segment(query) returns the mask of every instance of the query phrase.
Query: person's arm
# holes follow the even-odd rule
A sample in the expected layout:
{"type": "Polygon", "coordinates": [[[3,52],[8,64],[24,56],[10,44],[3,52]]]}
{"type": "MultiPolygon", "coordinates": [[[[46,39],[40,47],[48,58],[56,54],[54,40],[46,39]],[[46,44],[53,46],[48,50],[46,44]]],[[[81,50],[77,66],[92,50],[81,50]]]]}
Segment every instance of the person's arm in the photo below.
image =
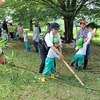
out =
{"type": "Polygon", "coordinates": [[[39,28],[37,27],[34,28],[33,40],[35,40],[38,36],[39,32],[39,28]]]}
{"type": "Polygon", "coordinates": [[[90,36],[85,43],[85,44],[89,44],[90,40],[91,40],[92,36],[90,36]]]}
{"type": "Polygon", "coordinates": [[[62,59],[63,61],[64,58],[61,52],[53,46],[49,47],[52,48],[54,51],[55,52],[59,55],[60,59],[62,59]]]}
{"type": "Polygon", "coordinates": [[[59,48],[59,50],[62,55],[62,48],[59,44],[58,50],[59,48]]]}

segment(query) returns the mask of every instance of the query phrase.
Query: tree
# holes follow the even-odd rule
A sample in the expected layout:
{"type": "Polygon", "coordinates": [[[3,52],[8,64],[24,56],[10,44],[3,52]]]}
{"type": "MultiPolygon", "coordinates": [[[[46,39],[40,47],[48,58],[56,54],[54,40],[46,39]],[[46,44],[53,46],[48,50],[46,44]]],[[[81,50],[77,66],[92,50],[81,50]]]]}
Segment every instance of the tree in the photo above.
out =
{"type": "Polygon", "coordinates": [[[100,9],[100,5],[99,0],[28,0],[30,1],[26,0],[6,0],[7,4],[6,2],[5,6],[9,6],[11,9],[15,10],[13,16],[13,18],[16,14],[16,16],[19,15],[20,20],[21,18],[21,17],[25,19],[24,21],[28,20],[28,22],[29,20],[31,24],[32,22],[32,20],[40,20],[38,21],[48,20],[52,18],[63,18],[64,22],[65,30],[65,36],[69,43],[73,38],[73,22],[77,16],[82,15],[82,16],[85,15],[89,15],[93,16],[97,18],[99,18],[100,14],[99,15],[100,9]],[[27,15],[24,14],[26,14],[27,12],[27,15]],[[98,10],[98,14],[97,12],[98,10]],[[24,10],[24,13],[23,12],[24,10]],[[25,17],[22,17],[23,16],[25,17]]]}
{"type": "Polygon", "coordinates": [[[73,22],[75,18],[83,8],[88,7],[92,4],[92,6],[96,6],[95,5],[99,7],[99,0],[33,0],[40,3],[46,6],[47,7],[52,9],[55,10],[56,13],[58,13],[58,15],[63,16],[65,29],[65,34],[67,38],[68,41],[70,42],[73,38],[73,22]]]}

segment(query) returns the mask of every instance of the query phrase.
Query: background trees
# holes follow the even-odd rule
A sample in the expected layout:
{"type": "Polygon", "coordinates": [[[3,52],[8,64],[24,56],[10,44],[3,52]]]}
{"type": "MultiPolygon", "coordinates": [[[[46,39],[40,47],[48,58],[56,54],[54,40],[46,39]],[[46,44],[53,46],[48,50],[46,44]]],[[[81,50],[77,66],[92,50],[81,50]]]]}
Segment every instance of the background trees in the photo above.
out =
{"type": "MultiPolygon", "coordinates": [[[[73,22],[77,21],[77,22],[81,19],[85,18],[89,21],[99,21],[100,14],[100,5],[99,0],[6,0],[5,4],[3,5],[2,6],[2,7],[4,11],[4,8],[6,13],[6,9],[11,9],[11,11],[9,13],[12,17],[14,21],[24,21],[24,23],[30,24],[30,29],[32,29],[32,22],[35,21],[42,21],[46,22],[52,19],[57,19],[62,18],[64,21],[65,36],[68,41],[71,41],[73,38],[73,22]],[[14,13],[11,13],[12,12],[14,13]]],[[[4,13],[3,11],[2,15],[4,13]]]]}

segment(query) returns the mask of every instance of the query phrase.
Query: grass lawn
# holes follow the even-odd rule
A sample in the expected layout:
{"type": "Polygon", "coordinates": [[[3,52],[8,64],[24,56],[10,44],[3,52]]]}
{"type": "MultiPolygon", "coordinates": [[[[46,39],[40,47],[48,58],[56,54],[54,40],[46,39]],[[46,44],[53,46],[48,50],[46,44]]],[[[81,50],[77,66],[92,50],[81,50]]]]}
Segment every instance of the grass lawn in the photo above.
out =
{"type": "MultiPolygon", "coordinates": [[[[9,45],[4,48],[3,49],[3,50],[5,54],[8,58],[8,64],[4,65],[0,65],[0,100],[100,100],[100,46],[99,46],[92,44],[91,47],[92,47],[91,52],[91,58],[90,56],[88,67],[92,68],[91,72],[88,70],[84,70],[77,72],[73,67],[73,69],[75,72],[83,82],[84,82],[85,86],[81,86],[81,85],[77,80],[71,73],[64,64],[60,61],[56,60],[57,64],[56,63],[57,69],[57,73],[58,71],[60,75],[58,79],[56,80],[50,79],[49,75],[46,83],[41,83],[40,78],[40,74],[38,73],[39,69],[40,62],[40,58],[39,54],[35,53],[32,42],[31,37],[30,38],[30,42],[31,52],[27,53],[24,50],[24,43],[20,43],[20,41],[15,39],[16,40],[9,40],[9,45]],[[14,55],[12,59],[12,51],[14,51],[14,55]]],[[[63,44],[63,54],[67,63],[70,64],[71,60],[75,53],[75,50],[71,48],[70,49],[68,44],[63,44]]]]}

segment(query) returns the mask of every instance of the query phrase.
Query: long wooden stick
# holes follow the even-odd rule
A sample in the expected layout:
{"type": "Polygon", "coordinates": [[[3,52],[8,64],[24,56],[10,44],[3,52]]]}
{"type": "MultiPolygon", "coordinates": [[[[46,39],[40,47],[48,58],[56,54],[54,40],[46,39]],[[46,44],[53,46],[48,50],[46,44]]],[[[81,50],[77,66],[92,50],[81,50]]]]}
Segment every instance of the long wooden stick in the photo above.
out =
{"type": "Polygon", "coordinates": [[[63,60],[64,63],[71,72],[77,79],[81,84],[83,87],[84,85],[84,84],[75,73],[71,68],[66,62],[67,61],[63,60]]]}

